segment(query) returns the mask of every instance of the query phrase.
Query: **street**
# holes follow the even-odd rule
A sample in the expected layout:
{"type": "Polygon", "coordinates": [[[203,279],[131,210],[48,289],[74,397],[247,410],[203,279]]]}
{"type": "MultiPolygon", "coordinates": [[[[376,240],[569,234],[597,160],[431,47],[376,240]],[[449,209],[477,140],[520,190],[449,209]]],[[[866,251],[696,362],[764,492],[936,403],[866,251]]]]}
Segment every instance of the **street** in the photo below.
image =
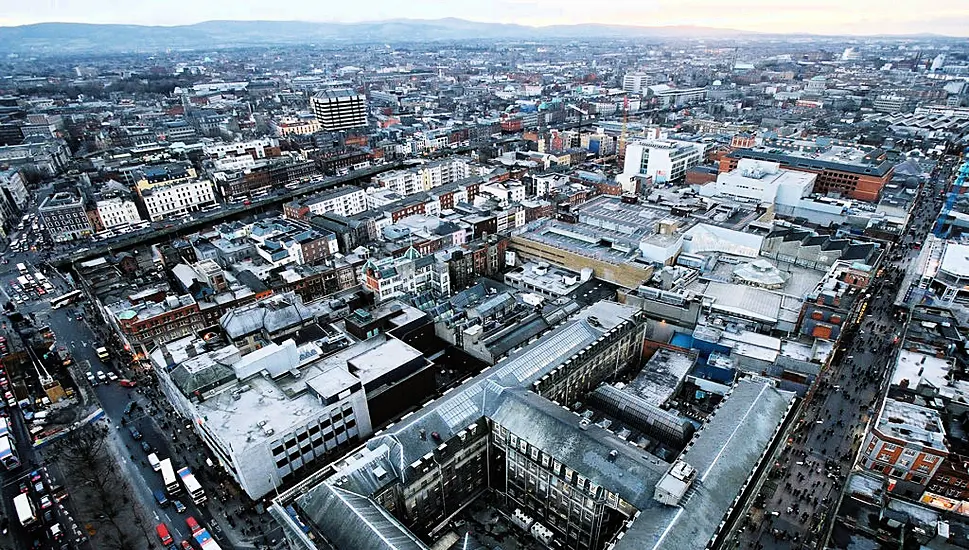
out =
{"type": "Polygon", "coordinates": [[[907,315],[895,310],[893,302],[906,268],[919,253],[912,245],[923,242],[934,223],[941,204],[938,194],[939,182],[938,178],[925,185],[925,200],[916,204],[908,232],[895,247],[887,251],[881,265],[882,276],[868,287],[871,294],[864,316],[857,325],[843,334],[836,355],[801,404],[798,418],[789,436],[787,444],[776,461],[740,529],[735,533],[732,548],[764,549],[811,548],[823,545],[846,479],[865,436],[865,430],[886,390],[886,382],[894,365],[894,355],[907,315]]]}

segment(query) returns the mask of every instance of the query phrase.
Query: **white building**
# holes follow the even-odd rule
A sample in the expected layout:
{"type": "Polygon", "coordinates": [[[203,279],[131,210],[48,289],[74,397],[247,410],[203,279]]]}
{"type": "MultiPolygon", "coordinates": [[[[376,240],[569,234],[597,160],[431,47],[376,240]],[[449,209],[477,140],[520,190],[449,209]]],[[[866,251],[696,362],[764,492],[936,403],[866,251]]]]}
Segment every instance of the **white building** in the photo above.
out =
{"type": "Polygon", "coordinates": [[[526,196],[525,186],[520,182],[511,180],[506,182],[496,182],[483,184],[479,187],[479,191],[477,199],[484,199],[490,196],[497,200],[502,207],[506,206],[512,203],[517,203],[525,200],[526,196]]]}
{"type": "Polygon", "coordinates": [[[22,210],[26,207],[29,197],[28,193],[25,186],[25,183],[20,170],[11,168],[6,170],[0,171],[0,186],[5,190],[12,200],[17,209],[22,210]]]}
{"type": "Polygon", "coordinates": [[[275,148],[279,146],[278,138],[270,137],[263,137],[263,138],[227,143],[220,142],[206,144],[203,148],[203,153],[210,158],[236,157],[247,155],[255,159],[266,158],[266,148],[275,148]]]}
{"type": "Polygon", "coordinates": [[[212,182],[208,180],[195,180],[160,186],[140,191],[151,222],[166,218],[180,216],[197,211],[206,206],[214,205],[216,201],[212,182]]]}
{"type": "Polygon", "coordinates": [[[367,193],[361,188],[354,186],[344,186],[322,192],[309,197],[303,201],[303,205],[307,207],[312,214],[319,215],[327,212],[349,217],[367,210],[367,193]]]}
{"type": "Polygon", "coordinates": [[[96,202],[96,206],[98,214],[105,229],[110,229],[114,227],[133,224],[141,221],[135,202],[126,197],[117,196],[115,197],[101,199],[96,202]]]}
{"type": "Polygon", "coordinates": [[[390,189],[404,197],[424,191],[429,191],[439,186],[472,176],[477,174],[468,160],[460,157],[456,157],[428,163],[408,169],[391,171],[375,176],[373,180],[378,186],[390,189]]]}
{"type": "Polygon", "coordinates": [[[150,355],[162,390],[179,413],[187,419],[216,457],[217,463],[231,475],[251,498],[260,498],[297,476],[305,464],[318,464],[366,439],[372,432],[368,404],[362,380],[348,371],[347,360],[385,342],[378,337],[351,347],[323,359],[324,351],[313,341],[298,347],[292,339],[268,345],[245,355],[233,344],[210,350],[202,340],[189,336],[158,347],[150,355]]]}
{"type": "Polygon", "coordinates": [[[639,72],[634,72],[624,75],[622,87],[623,90],[631,94],[642,94],[644,90],[649,84],[650,79],[648,74],[639,72]]]}
{"type": "Polygon", "coordinates": [[[682,180],[685,176],[687,170],[701,163],[704,157],[706,146],[702,143],[674,140],[638,140],[629,142],[626,147],[623,173],[617,179],[623,184],[624,188],[631,179],[637,176],[652,177],[655,183],[662,183],[682,180]]]}
{"type": "Polygon", "coordinates": [[[789,207],[794,207],[812,192],[817,175],[813,173],[780,169],[780,163],[750,159],[741,159],[735,170],[718,174],[717,180],[699,187],[699,195],[707,197],[721,196],[744,202],[766,203],[789,207]]]}

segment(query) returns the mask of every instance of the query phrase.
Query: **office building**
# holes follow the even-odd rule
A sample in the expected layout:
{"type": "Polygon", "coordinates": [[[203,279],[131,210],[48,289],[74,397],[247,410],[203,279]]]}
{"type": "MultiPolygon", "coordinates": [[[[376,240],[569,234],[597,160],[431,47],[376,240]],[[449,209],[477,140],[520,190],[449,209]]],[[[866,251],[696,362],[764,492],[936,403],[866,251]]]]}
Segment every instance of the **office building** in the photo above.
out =
{"type": "Polygon", "coordinates": [[[320,124],[323,131],[339,131],[367,126],[367,101],[365,96],[348,89],[322,90],[310,98],[311,110],[320,124]]]}
{"type": "Polygon", "coordinates": [[[945,430],[938,411],[917,405],[888,398],[885,402],[877,420],[864,441],[860,463],[865,469],[876,471],[896,480],[907,482],[924,487],[942,464],[948,455],[945,430]]]}
{"type": "Polygon", "coordinates": [[[637,140],[629,142],[626,146],[623,173],[617,177],[623,184],[624,190],[629,190],[626,183],[635,177],[650,178],[656,183],[663,183],[684,180],[687,170],[702,163],[706,148],[705,144],[676,140],[637,140]]]}
{"type": "Polygon", "coordinates": [[[624,74],[623,80],[622,89],[631,94],[642,94],[645,88],[649,85],[650,79],[649,74],[638,72],[624,74]]]}
{"type": "Polygon", "coordinates": [[[815,141],[777,139],[760,146],[732,151],[720,160],[720,172],[734,171],[742,158],[776,162],[785,169],[817,173],[814,192],[842,196],[868,201],[877,201],[882,188],[891,180],[894,167],[883,150],[834,145],[828,140],[819,138],[815,141]]]}
{"type": "Polygon", "coordinates": [[[83,200],[76,194],[69,192],[59,192],[45,198],[38,209],[39,218],[53,241],[58,242],[65,242],[80,238],[87,237],[93,234],[93,229],[84,207],[83,200]]]}

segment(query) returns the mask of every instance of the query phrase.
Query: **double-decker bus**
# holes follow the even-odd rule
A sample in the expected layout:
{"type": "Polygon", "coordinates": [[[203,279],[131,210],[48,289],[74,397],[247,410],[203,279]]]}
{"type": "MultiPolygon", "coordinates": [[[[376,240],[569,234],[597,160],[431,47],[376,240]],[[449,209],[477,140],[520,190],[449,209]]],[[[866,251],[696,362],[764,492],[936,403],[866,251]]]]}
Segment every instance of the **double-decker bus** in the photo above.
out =
{"type": "Polygon", "coordinates": [[[188,494],[196,505],[199,505],[205,502],[207,498],[202,487],[188,467],[184,467],[178,470],[178,474],[188,494]]]}
{"type": "Polygon", "coordinates": [[[173,496],[182,491],[174,471],[170,458],[166,458],[160,462],[161,470],[166,492],[169,496],[173,496]]]}

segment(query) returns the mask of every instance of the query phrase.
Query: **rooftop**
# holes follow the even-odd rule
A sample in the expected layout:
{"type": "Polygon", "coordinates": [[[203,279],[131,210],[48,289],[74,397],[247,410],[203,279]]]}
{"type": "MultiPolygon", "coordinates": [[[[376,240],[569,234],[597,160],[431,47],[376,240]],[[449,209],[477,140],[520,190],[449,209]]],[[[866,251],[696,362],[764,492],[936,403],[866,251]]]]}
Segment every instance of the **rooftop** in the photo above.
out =
{"type": "Polygon", "coordinates": [[[882,434],[904,442],[912,442],[937,451],[947,452],[944,428],[938,412],[932,409],[888,398],[885,403],[877,422],[877,430],[882,434]]]}

